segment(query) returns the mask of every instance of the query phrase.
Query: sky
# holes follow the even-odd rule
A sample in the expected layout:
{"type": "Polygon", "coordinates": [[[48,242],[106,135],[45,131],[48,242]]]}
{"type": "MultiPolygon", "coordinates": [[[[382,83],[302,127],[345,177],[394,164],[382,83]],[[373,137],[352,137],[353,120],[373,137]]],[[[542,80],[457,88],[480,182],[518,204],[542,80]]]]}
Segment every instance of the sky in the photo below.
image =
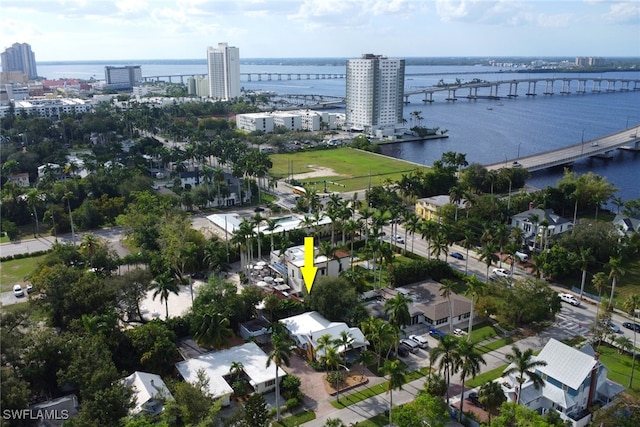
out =
{"type": "Polygon", "coordinates": [[[0,0],[0,51],[15,43],[30,43],[37,62],[52,61],[173,59],[205,59],[207,47],[223,42],[239,48],[241,58],[359,57],[362,53],[373,53],[395,58],[410,57],[499,57],[503,56],[552,57],[596,56],[609,57],[640,57],[640,1],[580,0],[308,0],[0,0]]]}

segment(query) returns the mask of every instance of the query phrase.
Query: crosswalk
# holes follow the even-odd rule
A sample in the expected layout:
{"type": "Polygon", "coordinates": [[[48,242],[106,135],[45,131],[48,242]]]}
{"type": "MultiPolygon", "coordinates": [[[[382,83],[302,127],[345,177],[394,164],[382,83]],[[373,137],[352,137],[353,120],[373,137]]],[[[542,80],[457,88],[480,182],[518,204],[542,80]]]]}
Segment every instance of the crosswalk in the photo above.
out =
{"type": "Polygon", "coordinates": [[[566,318],[561,314],[557,316],[557,319],[554,325],[555,326],[560,328],[575,335],[587,336],[590,332],[589,325],[580,324],[566,318]]]}

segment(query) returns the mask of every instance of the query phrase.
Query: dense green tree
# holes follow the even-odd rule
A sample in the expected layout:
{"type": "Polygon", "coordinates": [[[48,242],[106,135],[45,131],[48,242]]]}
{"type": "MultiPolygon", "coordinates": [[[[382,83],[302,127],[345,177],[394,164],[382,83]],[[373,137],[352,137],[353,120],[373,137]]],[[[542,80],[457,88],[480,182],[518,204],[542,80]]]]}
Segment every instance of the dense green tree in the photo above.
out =
{"type": "Polygon", "coordinates": [[[169,375],[172,371],[171,366],[178,361],[180,356],[177,347],[175,343],[176,337],[173,331],[169,330],[165,323],[156,319],[152,321],[125,331],[126,336],[130,340],[141,368],[143,371],[169,375]]]}
{"type": "Polygon", "coordinates": [[[354,288],[348,285],[344,279],[325,276],[320,278],[316,279],[311,292],[305,299],[305,304],[309,310],[315,310],[331,321],[340,321],[345,322],[351,325],[357,324],[365,318],[366,314],[363,304],[354,288]]]}
{"type": "Polygon", "coordinates": [[[393,408],[393,421],[395,426],[402,427],[428,426],[435,427],[444,427],[450,421],[450,417],[444,402],[439,398],[426,393],[420,393],[412,402],[393,408]]]}

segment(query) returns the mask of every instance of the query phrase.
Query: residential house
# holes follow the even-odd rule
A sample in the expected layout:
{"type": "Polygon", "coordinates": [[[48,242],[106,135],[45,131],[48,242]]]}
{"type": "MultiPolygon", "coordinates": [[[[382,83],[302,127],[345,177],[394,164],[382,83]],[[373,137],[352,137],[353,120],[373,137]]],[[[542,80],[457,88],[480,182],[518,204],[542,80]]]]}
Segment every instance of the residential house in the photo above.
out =
{"type": "MultiPolygon", "coordinates": [[[[562,419],[570,421],[574,427],[582,427],[588,425],[591,419],[591,411],[595,404],[600,407],[607,404],[625,389],[622,386],[607,379],[608,368],[599,360],[599,355],[589,344],[581,349],[576,349],[551,338],[539,354],[533,359],[546,362],[546,366],[537,367],[535,372],[543,378],[544,385],[537,390],[532,382],[525,374],[525,381],[521,386],[519,403],[542,414],[546,414],[551,409],[557,410],[562,419]]],[[[508,401],[514,402],[518,400],[518,373],[502,377],[500,381],[508,401]]]]}
{"type": "MultiPolygon", "coordinates": [[[[209,381],[208,386],[208,392],[216,399],[220,399],[223,406],[229,406],[233,390],[227,379],[230,379],[231,363],[238,362],[242,363],[244,375],[255,392],[265,393],[275,389],[276,373],[276,368],[273,363],[267,368],[268,355],[253,342],[249,342],[242,345],[223,350],[209,352],[176,364],[176,368],[185,381],[195,383],[198,379],[198,373],[201,369],[209,381]]],[[[281,366],[279,376],[280,381],[284,375],[281,366]]]]}
{"type": "MultiPolygon", "coordinates": [[[[432,197],[421,198],[416,200],[415,212],[417,216],[426,220],[432,220],[436,221],[440,219],[439,209],[451,203],[450,195],[437,195],[432,197]]],[[[464,210],[465,208],[466,200],[463,199],[456,203],[458,210],[464,210]]]]}
{"type": "Polygon", "coordinates": [[[79,407],[78,398],[74,395],[68,395],[62,397],[31,405],[29,408],[34,415],[40,415],[33,422],[31,425],[38,427],[59,427],[66,423],[71,418],[78,414],[79,407]]]}
{"type": "Polygon", "coordinates": [[[626,215],[617,214],[612,221],[614,225],[618,230],[621,236],[625,236],[629,237],[635,233],[640,232],[640,218],[636,218],[625,216],[626,215]]]}
{"type": "Polygon", "coordinates": [[[429,280],[397,288],[384,288],[377,291],[378,297],[369,301],[366,306],[372,315],[379,317],[384,317],[384,304],[386,300],[393,298],[400,292],[413,301],[408,307],[411,318],[408,326],[424,325],[429,328],[446,328],[459,327],[464,328],[468,326],[471,310],[471,301],[464,296],[452,293],[450,297],[451,301],[451,308],[449,304],[449,299],[442,296],[441,291],[441,284],[434,281],[429,280]]]}
{"type": "Polygon", "coordinates": [[[11,174],[8,179],[9,182],[13,182],[14,183],[18,186],[23,188],[27,188],[30,186],[29,175],[29,174],[25,172],[23,173],[19,173],[11,174]]]}
{"type": "Polygon", "coordinates": [[[546,245],[548,241],[572,229],[574,225],[572,221],[554,213],[553,209],[541,209],[533,208],[515,215],[511,218],[511,227],[516,228],[521,228],[524,232],[524,244],[534,249],[539,249],[546,245]]]}
{"type": "Polygon", "coordinates": [[[137,371],[122,380],[124,385],[132,389],[135,406],[131,411],[132,414],[146,413],[153,416],[158,414],[163,411],[165,401],[174,399],[160,376],[155,374],[137,371]]]}
{"type": "MultiPolygon", "coordinates": [[[[288,286],[295,292],[301,292],[305,287],[302,270],[305,265],[305,250],[304,245],[287,248],[282,259],[280,256],[280,251],[274,251],[271,255],[271,263],[274,269],[285,272],[288,286]]],[[[350,253],[344,250],[340,249],[334,251],[333,256],[329,257],[318,254],[318,249],[314,247],[314,251],[313,258],[314,266],[318,268],[316,278],[325,276],[334,277],[338,277],[340,273],[350,268],[350,253]]]]}
{"type": "Polygon", "coordinates": [[[349,327],[345,322],[332,322],[325,318],[319,312],[313,311],[279,320],[283,324],[299,349],[304,352],[309,360],[315,360],[315,358],[324,354],[324,350],[318,348],[318,339],[322,336],[328,334],[334,340],[340,339],[342,331],[347,333],[354,339],[349,349],[340,346],[336,349],[340,353],[347,352],[347,359],[353,359],[358,352],[366,348],[369,343],[364,336],[363,332],[358,327],[349,327]]]}

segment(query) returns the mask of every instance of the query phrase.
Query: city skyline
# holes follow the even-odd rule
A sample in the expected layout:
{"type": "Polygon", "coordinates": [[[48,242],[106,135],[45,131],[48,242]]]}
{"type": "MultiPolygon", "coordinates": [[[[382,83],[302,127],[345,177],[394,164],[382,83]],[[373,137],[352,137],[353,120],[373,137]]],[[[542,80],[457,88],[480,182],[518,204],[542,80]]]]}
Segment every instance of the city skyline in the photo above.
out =
{"type": "Polygon", "coordinates": [[[633,1],[579,1],[391,0],[265,0],[261,1],[147,0],[64,0],[56,1],[34,0],[3,0],[0,4],[0,51],[16,43],[29,43],[40,61],[187,59],[206,58],[207,47],[224,40],[242,50],[244,58],[313,57],[359,57],[362,53],[374,52],[391,57],[488,56],[498,57],[573,56],[640,56],[640,3],[633,1]]]}

